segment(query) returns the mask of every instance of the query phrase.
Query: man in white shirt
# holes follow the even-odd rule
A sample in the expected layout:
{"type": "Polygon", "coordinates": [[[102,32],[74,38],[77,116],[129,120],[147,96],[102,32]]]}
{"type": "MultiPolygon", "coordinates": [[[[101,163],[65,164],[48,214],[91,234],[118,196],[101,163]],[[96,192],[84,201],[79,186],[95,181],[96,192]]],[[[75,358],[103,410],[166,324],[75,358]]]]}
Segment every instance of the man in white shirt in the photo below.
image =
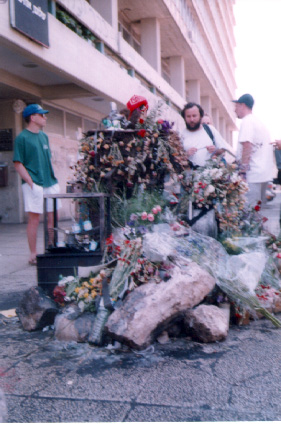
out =
{"type": "Polygon", "coordinates": [[[250,205],[255,206],[258,201],[262,201],[262,205],[266,205],[266,190],[268,182],[273,178],[274,163],[273,154],[273,149],[269,132],[265,126],[261,123],[259,119],[252,114],[254,99],[250,94],[244,94],[237,100],[232,100],[235,104],[235,111],[238,118],[242,120],[238,138],[238,145],[237,158],[241,164],[241,168],[240,173],[249,186],[249,191],[247,194],[247,200],[250,205]]]}
{"type": "Polygon", "coordinates": [[[204,111],[201,106],[192,102],[187,103],[181,112],[181,114],[185,121],[186,127],[182,134],[183,144],[189,159],[193,164],[199,166],[204,166],[207,160],[211,158],[212,154],[221,155],[225,149],[229,149],[230,147],[215,128],[211,125],[207,125],[211,131],[210,136],[202,123],[202,119],[204,115],[204,111]],[[211,135],[214,137],[212,141],[211,135]]]}

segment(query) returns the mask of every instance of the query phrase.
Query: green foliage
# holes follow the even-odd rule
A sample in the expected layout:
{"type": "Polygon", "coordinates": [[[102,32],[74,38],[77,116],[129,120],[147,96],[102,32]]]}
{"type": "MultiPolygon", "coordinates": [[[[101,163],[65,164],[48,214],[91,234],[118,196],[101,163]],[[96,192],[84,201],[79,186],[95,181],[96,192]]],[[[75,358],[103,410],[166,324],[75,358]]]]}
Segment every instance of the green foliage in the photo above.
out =
{"type": "Polygon", "coordinates": [[[145,211],[149,213],[155,205],[160,205],[162,208],[165,204],[165,200],[163,198],[163,194],[162,190],[158,189],[151,189],[151,191],[143,190],[137,187],[132,197],[128,199],[114,194],[111,199],[111,213],[112,225],[115,227],[124,227],[129,220],[132,214],[139,214],[145,211]]]}
{"type": "Polygon", "coordinates": [[[76,33],[78,35],[86,40],[90,40],[94,42],[96,38],[92,32],[86,27],[78,21],[72,16],[67,12],[58,6],[57,7],[56,14],[56,18],[70,29],[76,33]]]}

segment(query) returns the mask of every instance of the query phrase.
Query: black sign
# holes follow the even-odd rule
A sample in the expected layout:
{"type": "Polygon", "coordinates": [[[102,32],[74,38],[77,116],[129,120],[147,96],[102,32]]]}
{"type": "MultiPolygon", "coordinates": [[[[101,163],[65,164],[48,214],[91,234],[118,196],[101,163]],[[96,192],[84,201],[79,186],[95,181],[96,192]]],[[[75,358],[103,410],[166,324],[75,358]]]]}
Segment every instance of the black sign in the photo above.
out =
{"type": "Polygon", "coordinates": [[[0,151],[12,151],[13,149],[13,134],[12,129],[0,129],[0,151]]]}
{"type": "Polygon", "coordinates": [[[45,47],[49,47],[48,27],[48,0],[10,0],[10,20],[12,27],[16,29],[24,34],[33,40],[45,46],[45,47]]]}

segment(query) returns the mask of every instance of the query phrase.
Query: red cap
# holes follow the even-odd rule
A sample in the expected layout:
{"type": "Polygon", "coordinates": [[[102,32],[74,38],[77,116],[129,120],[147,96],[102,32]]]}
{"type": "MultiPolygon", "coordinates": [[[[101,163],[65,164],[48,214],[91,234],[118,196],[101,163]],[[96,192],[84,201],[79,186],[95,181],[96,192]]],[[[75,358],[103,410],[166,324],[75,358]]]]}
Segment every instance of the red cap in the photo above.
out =
{"type": "Polygon", "coordinates": [[[148,104],[147,100],[143,97],[141,96],[135,95],[131,97],[131,98],[127,103],[127,107],[130,111],[131,114],[135,109],[142,107],[140,106],[145,106],[147,110],[148,108],[148,104]]]}

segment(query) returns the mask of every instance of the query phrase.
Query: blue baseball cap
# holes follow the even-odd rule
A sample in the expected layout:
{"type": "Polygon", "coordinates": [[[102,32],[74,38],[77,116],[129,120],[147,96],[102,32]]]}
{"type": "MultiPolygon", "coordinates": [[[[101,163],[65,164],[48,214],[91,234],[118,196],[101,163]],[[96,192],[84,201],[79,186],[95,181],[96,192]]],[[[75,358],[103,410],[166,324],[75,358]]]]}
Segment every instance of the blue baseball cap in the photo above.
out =
{"type": "Polygon", "coordinates": [[[31,115],[36,114],[45,114],[50,112],[48,110],[44,110],[39,104],[30,104],[24,109],[22,114],[24,119],[31,115]]]}

